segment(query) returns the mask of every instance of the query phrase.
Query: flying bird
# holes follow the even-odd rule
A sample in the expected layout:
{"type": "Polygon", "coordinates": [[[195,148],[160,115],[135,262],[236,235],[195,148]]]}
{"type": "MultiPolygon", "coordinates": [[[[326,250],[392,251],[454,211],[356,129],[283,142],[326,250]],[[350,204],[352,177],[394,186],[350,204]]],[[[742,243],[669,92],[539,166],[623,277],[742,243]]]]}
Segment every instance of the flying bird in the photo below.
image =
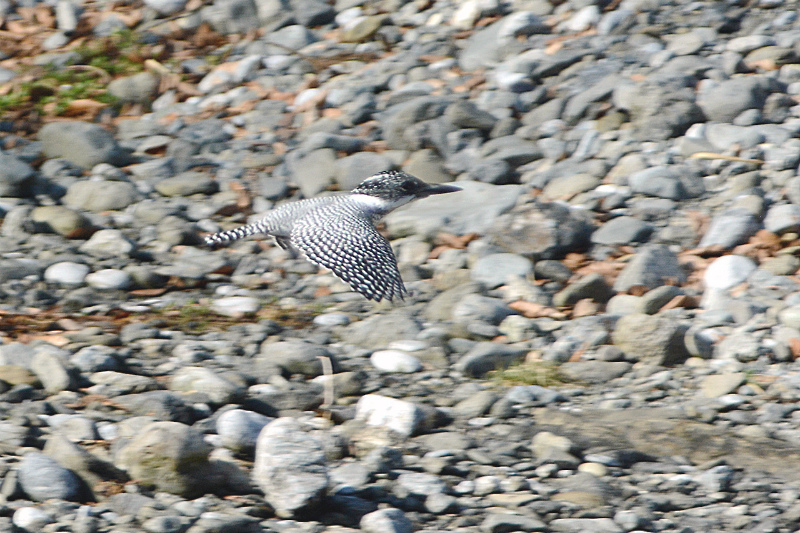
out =
{"type": "Polygon", "coordinates": [[[397,262],[389,243],[375,228],[375,223],[391,211],[409,202],[433,195],[460,191],[460,187],[444,184],[429,184],[403,171],[384,171],[367,178],[353,190],[345,194],[307,199],[283,205],[273,210],[257,222],[207,236],[205,241],[208,246],[216,247],[255,234],[271,234],[281,248],[299,251],[308,261],[330,270],[340,279],[366,298],[374,301],[402,299],[406,291],[397,266],[397,262]]]}

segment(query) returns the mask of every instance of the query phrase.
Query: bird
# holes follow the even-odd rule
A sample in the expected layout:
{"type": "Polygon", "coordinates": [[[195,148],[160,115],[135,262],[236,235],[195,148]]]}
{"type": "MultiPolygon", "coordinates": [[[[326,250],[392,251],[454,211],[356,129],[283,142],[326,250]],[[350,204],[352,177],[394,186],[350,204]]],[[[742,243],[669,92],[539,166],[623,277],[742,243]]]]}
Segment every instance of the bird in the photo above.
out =
{"type": "Polygon", "coordinates": [[[204,239],[207,246],[216,247],[256,234],[270,234],[281,248],[300,252],[310,262],[327,269],[367,299],[376,301],[402,299],[407,292],[399,272],[396,259],[389,243],[376,229],[375,224],[384,216],[393,210],[412,201],[434,195],[460,191],[460,187],[447,184],[429,184],[403,171],[391,170],[378,173],[367,178],[351,191],[344,194],[311,198],[285,204],[273,210],[256,222],[209,235],[204,239]]]}

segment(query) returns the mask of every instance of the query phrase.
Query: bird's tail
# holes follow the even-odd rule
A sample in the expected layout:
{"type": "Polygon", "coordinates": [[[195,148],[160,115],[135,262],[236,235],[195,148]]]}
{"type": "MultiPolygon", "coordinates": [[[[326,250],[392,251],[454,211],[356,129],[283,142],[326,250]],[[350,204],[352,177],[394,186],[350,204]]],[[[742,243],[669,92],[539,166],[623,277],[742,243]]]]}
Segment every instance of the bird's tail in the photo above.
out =
{"type": "Polygon", "coordinates": [[[205,244],[211,247],[216,247],[225,245],[229,243],[255,234],[266,233],[266,229],[261,221],[238,227],[231,230],[215,233],[205,237],[205,244]]]}

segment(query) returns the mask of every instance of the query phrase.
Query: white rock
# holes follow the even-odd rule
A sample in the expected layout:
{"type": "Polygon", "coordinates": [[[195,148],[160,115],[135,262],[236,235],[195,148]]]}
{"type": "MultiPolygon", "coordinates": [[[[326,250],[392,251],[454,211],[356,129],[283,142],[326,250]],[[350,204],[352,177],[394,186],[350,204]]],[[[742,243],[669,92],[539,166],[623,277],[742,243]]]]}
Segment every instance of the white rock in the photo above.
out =
{"type": "Polygon", "coordinates": [[[115,269],[104,269],[99,271],[88,274],[85,279],[86,283],[92,287],[97,289],[118,290],[125,290],[133,285],[133,280],[130,274],[124,271],[115,269]]]}
{"type": "Polygon", "coordinates": [[[144,0],[145,5],[163,15],[171,15],[184,9],[187,0],[144,0]]]}
{"type": "Polygon", "coordinates": [[[595,5],[590,5],[581,9],[563,24],[562,28],[567,31],[572,32],[579,32],[584,31],[597,24],[600,20],[602,15],[599,8],[595,5]]]}
{"type": "Polygon", "coordinates": [[[450,23],[454,28],[464,30],[471,29],[480,16],[481,10],[479,6],[479,0],[467,0],[462,2],[452,15],[450,23]]]}
{"type": "Polygon", "coordinates": [[[398,350],[381,350],[373,353],[370,358],[370,362],[377,370],[387,373],[412,373],[420,370],[424,367],[417,358],[406,352],[398,350]]]}
{"type": "Polygon", "coordinates": [[[14,513],[12,519],[13,524],[18,528],[24,531],[33,533],[42,531],[45,526],[55,521],[52,516],[37,507],[28,506],[17,509],[14,513]]]}
{"type": "Polygon", "coordinates": [[[92,255],[112,257],[117,257],[124,256],[131,252],[134,248],[134,244],[119,230],[113,229],[102,229],[93,234],[91,238],[81,245],[79,249],[92,255]]]}
{"type": "Polygon", "coordinates": [[[218,314],[235,318],[255,314],[260,308],[260,303],[256,298],[247,296],[231,296],[214,300],[211,305],[211,309],[218,314]]]}
{"type": "Polygon", "coordinates": [[[422,409],[413,403],[401,400],[373,394],[369,394],[362,397],[356,405],[356,419],[363,421],[368,425],[375,426],[384,426],[405,437],[412,435],[422,423],[424,419],[424,413],[422,409]]]}
{"type": "Polygon", "coordinates": [[[757,266],[752,260],[744,256],[734,255],[728,255],[717,258],[706,270],[704,276],[704,283],[707,289],[729,289],[743,282],[749,277],[752,272],[756,270],[757,266]]]}
{"type": "Polygon", "coordinates": [[[52,265],[45,270],[44,279],[46,282],[67,285],[80,285],[84,283],[86,277],[90,270],[89,266],[82,264],[68,261],[64,261],[52,265]]]}
{"type": "Polygon", "coordinates": [[[218,435],[221,437],[222,445],[232,450],[239,452],[248,452],[254,450],[260,432],[262,428],[275,419],[255,412],[239,409],[233,409],[222,414],[218,419],[216,425],[218,435]]]}

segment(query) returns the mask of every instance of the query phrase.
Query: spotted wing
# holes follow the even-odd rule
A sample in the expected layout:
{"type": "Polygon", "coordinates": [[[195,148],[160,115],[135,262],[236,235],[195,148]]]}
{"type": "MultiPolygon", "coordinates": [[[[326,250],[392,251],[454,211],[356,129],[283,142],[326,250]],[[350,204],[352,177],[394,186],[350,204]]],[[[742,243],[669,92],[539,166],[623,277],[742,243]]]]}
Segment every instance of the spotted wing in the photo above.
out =
{"type": "Polygon", "coordinates": [[[356,212],[334,208],[313,212],[296,223],[291,233],[291,241],[294,246],[305,254],[308,260],[331,271],[339,278],[350,285],[352,289],[368,299],[379,301],[385,298],[391,301],[396,297],[403,298],[405,288],[399,273],[396,260],[388,241],[378,233],[370,220],[356,212]]]}

